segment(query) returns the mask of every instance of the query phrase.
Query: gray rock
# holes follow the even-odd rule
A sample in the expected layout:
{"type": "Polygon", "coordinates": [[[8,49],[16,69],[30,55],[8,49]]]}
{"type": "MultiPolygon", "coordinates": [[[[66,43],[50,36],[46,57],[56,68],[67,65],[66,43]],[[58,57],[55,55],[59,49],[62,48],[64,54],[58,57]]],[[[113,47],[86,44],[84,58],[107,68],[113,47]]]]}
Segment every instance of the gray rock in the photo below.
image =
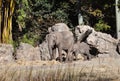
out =
{"type": "Polygon", "coordinates": [[[13,56],[14,50],[13,46],[10,44],[0,44],[0,63],[14,62],[15,60],[13,56]]]}
{"type": "Polygon", "coordinates": [[[115,39],[109,34],[98,32],[93,32],[92,35],[91,33],[87,39],[88,44],[92,45],[96,48],[97,48],[99,52],[104,54],[105,53],[110,54],[110,56],[114,57],[118,57],[119,54],[118,54],[116,50],[117,44],[117,40],[115,39]]]}
{"type": "Polygon", "coordinates": [[[96,48],[101,54],[110,54],[110,56],[115,57],[119,57],[119,55],[116,50],[117,45],[118,41],[118,40],[114,38],[109,34],[104,33],[100,32],[96,32],[94,29],[89,26],[85,26],[87,25],[83,26],[77,26],[76,29],[77,35],[80,36],[81,34],[89,29],[93,30],[92,31],[92,32],[86,39],[87,43],[92,46],[96,48]]]}
{"type": "Polygon", "coordinates": [[[105,33],[97,32],[93,32],[92,35],[91,33],[87,39],[88,44],[90,44],[96,47],[100,53],[105,53],[111,50],[116,50],[117,42],[117,40],[111,37],[111,35],[105,33]]]}
{"type": "Polygon", "coordinates": [[[25,43],[20,43],[20,45],[16,51],[16,59],[19,60],[30,61],[41,60],[40,56],[40,52],[38,47],[33,47],[32,45],[25,43]]]}
{"type": "Polygon", "coordinates": [[[48,48],[48,44],[45,40],[43,43],[39,45],[40,54],[41,60],[49,60],[50,58],[50,56],[48,48]]]}
{"type": "Polygon", "coordinates": [[[79,25],[75,27],[75,35],[77,38],[77,40],[81,40],[82,36],[85,36],[83,35],[88,32],[85,31],[91,30],[89,31],[94,32],[94,29],[91,27],[87,25],[79,25]]]}
{"type": "Polygon", "coordinates": [[[110,58],[110,55],[108,54],[98,54],[98,57],[101,58],[110,58]]]}

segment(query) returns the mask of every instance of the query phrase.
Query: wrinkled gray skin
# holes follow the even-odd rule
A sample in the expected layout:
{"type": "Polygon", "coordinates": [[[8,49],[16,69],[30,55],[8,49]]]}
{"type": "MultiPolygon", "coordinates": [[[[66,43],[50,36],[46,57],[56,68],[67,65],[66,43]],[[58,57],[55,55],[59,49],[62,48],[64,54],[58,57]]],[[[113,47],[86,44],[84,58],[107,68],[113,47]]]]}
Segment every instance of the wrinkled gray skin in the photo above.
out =
{"type": "Polygon", "coordinates": [[[86,61],[87,59],[90,60],[92,56],[91,57],[90,51],[90,47],[87,43],[83,42],[79,43],[81,42],[78,42],[74,44],[73,49],[73,53],[75,56],[75,60],[77,60],[77,58],[78,54],[82,54],[82,55],[85,59],[86,61]],[[87,57],[88,58],[85,57],[86,55],[87,57]]]}
{"type": "Polygon", "coordinates": [[[49,52],[51,57],[51,61],[53,59],[55,59],[55,49],[58,48],[58,50],[60,61],[62,61],[62,50],[63,50],[67,51],[66,60],[66,61],[70,60],[69,57],[72,51],[73,46],[74,42],[74,38],[72,32],[70,31],[62,31],[60,32],[53,32],[47,35],[46,38],[46,39],[48,43],[49,52]]]}
{"type": "Polygon", "coordinates": [[[54,25],[53,26],[48,28],[48,31],[49,33],[54,32],[60,32],[65,31],[69,31],[69,27],[64,23],[58,23],[54,25]]]}

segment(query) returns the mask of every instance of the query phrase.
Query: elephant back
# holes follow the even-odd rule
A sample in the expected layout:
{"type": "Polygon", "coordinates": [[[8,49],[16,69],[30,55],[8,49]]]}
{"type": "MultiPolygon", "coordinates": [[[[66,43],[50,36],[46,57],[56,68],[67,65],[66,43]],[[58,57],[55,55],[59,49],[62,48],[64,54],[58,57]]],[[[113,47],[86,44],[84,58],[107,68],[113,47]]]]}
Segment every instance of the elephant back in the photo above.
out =
{"type": "Polygon", "coordinates": [[[69,27],[64,23],[57,23],[51,27],[48,28],[49,33],[54,32],[59,32],[66,31],[70,31],[69,27]]]}
{"type": "Polygon", "coordinates": [[[66,38],[73,37],[73,33],[70,31],[63,31],[61,32],[60,32],[64,38],[66,38]]]}

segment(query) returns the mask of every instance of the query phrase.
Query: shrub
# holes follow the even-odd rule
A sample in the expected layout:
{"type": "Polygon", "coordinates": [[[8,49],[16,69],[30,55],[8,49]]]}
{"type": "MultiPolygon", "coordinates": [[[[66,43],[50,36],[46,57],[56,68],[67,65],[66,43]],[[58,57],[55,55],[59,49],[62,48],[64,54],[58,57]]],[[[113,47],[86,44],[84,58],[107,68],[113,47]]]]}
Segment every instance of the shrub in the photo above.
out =
{"type": "Polygon", "coordinates": [[[107,26],[107,22],[106,24],[103,20],[99,20],[98,23],[96,23],[94,27],[96,31],[106,31],[110,29],[111,28],[108,24],[107,26]]]}

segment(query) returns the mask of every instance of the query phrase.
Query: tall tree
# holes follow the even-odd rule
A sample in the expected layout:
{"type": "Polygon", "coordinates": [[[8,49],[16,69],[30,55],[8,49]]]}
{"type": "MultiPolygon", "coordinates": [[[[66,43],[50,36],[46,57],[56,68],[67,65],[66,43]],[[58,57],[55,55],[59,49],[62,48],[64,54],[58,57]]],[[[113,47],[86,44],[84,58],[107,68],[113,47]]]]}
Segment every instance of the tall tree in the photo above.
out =
{"type": "Polygon", "coordinates": [[[10,43],[8,42],[12,41],[12,18],[15,6],[15,1],[13,0],[0,0],[0,42],[3,43],[10,43]]]}

